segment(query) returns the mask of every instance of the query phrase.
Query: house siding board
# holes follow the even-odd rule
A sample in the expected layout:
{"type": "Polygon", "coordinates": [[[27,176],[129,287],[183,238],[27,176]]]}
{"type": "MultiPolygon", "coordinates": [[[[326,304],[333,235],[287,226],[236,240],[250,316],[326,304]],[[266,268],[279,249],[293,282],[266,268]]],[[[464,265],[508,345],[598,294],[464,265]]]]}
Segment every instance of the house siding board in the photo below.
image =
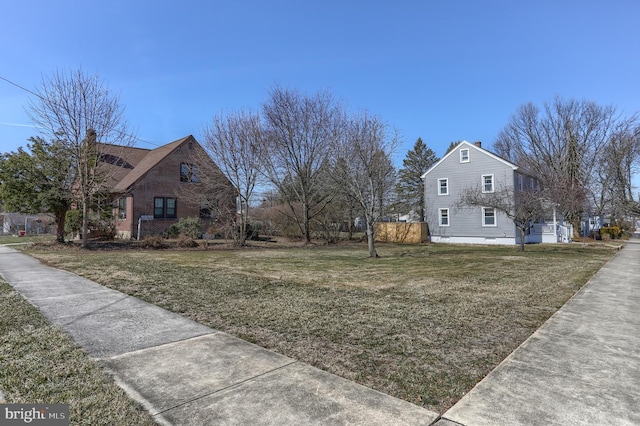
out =
{"type": "Polygon", "coordinates": [[[481,238],[511,239],[515,237],[515,227],[510,219],[500,212],[496,214],[497,226],[490,227],[482,225],[482,207],[458,208],[456,205],[465,189],[471,187],[481,188],[483,175],[492,174],[494,178],[494,189],[514,186],[514,166],[469,143],[463,142],[456,149],[423,175],[425,180],[425,213],[432,240],[438,240],[442,237],[457,238],[468,238],[476,241],[481,238]],[[449,208],[449,227],[439,226],[438,210],[443,208],[449,208]],[[448,178],[449,195],[443,196],[438,196],[438,180],[442,178],[448,178]],[[460,149],[469,149],[469,162],[460,162],[460,149]]]}

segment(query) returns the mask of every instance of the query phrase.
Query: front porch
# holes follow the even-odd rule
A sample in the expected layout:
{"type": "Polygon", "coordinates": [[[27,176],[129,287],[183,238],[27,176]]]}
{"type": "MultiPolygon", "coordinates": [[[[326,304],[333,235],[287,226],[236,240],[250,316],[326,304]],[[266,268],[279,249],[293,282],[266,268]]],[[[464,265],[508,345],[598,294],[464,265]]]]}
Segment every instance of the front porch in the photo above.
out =
{"type": "Polygon", "coordinates": [[[573,229],[571,225],[563,224],[555,222],[550,224],[544,223],[533,223],[529,231],[529,234],[525,236],[525,243],[560,243],[558,242],[568,243],[572,242],[573,229]]]}

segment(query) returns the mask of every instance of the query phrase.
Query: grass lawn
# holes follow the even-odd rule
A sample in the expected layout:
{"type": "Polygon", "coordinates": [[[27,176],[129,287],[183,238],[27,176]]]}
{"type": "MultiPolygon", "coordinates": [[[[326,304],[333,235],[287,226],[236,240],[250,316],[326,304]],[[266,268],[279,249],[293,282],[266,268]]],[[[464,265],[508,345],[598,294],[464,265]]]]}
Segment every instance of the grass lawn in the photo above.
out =
{"type": "Polygon", "coordinates": [[[7,244],[15,244],[38,243],[55,241],[55,235],[45,234],[43,235],[29,235],[22,237],[10,235],[4,235],[0,236],[0,245],[7,244]]]}
{"type": "Polygon", "coordinates": [[[66,334],[51,326],[47,322],[35,308],[27,302],[10,286],[0,279],[0,363],[0,390],[6,403],[40,403],[44,404],[65,403],[70,405],[70,424],[151,425],[155,424],[148,412],[127,397],[124,392],[104,373],[97,363],[89,359],[72,341],[66,334]]]}
{"type": "Polygon", "coordinates": [[[30,253],[52,265],[72,271],[110,287],[182,314],[194,320],[378,390],[439,412],[448,409],[529,336],[579,289],[614,253],[614,249],[579,245],[533,245],[522,254],[509,246],[416,245],[378,244],[379,259],[369,259],[364,244],[330,246],[254,248],[236,250],[120,250],[28,249],[30,253]]]}

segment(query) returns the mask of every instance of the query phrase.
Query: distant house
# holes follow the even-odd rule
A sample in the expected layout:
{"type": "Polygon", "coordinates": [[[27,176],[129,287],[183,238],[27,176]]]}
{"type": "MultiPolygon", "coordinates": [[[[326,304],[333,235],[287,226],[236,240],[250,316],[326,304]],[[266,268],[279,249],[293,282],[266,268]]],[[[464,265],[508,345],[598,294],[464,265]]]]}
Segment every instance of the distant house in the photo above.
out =
{"type": "MultiPolygon", "coordinates": [[[[480,142],[472,143],[463,141],[454,148],[422,175],[425,191],[425,219],[429,226],[431,242],[495,244],[519,244],[520,235],[511,219],[494,208],[482,207],[461,208],[457,205],[464,190],[471,187],[480,187],[483,192],[493,192],[500,188],[520,189],[537,188],[540,184],[537,178],[514,164],[482,148],[480,142]]],[[[542,217],[539,223],[532,224],[525,242],[557,242],[563,238],[558,235],[572,235],[569,231],[558,224],[554,217],[551,223],[546,223],[542,217]]]]}
{"type": "MultiPolygon", "coordinates": [[[[208,209],[198,203],[193,194],[201,190],[207,191],[200,181],[199,171],[205,169],[218,168],[194,137],[190,135],[152,150],[103,144],[100,148],[102,163],[112,182],[109,189],[114,204],[115,230],[120,238],[137,238],[139,230],[142,235],[163,233],[171,224],[184,217],[201,217],[205,222],[205,226],[212,224],[216,219],[208,209]]],[[[222,183],[232,189],[231,183],[219,172],[222,183]]],[[[227,209],[235,214],[235,202],[227,209]]]]}
{"type": "Polygon", "coordinates": [[[44,213],[34,214],[24,214],[20,213],[0,212],[0,235],[10,235],[39,234],[50,233],[52,230],[52,226],[55,222],[52,216],[44,213]]]}

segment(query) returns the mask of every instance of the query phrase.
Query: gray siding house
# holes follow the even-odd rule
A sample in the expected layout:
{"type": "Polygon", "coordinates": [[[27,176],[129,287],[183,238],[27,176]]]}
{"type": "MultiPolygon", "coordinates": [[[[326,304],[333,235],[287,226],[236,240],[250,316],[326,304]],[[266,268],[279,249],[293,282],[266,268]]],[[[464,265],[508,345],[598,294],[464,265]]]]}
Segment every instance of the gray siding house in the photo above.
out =
{"type": "MultiPolygon", "coordinates": [[[[493,192],[500,188],[524,189],[538,187],[538,180],[515,165],[482,148],[480,142],[472,144],[464,140],[422,175],[425,191],[425,220],[429,225],[431,242],[494,244],[519,244],[520,235],[511,219],[490,207],[470,207],[460,208],[457,204],[465,189],[480,187],[483,192],[493,192]]],[[[556,233],[556,225],[532,224],[531,231],[525,242],[559,242],[556,233]]]]}

